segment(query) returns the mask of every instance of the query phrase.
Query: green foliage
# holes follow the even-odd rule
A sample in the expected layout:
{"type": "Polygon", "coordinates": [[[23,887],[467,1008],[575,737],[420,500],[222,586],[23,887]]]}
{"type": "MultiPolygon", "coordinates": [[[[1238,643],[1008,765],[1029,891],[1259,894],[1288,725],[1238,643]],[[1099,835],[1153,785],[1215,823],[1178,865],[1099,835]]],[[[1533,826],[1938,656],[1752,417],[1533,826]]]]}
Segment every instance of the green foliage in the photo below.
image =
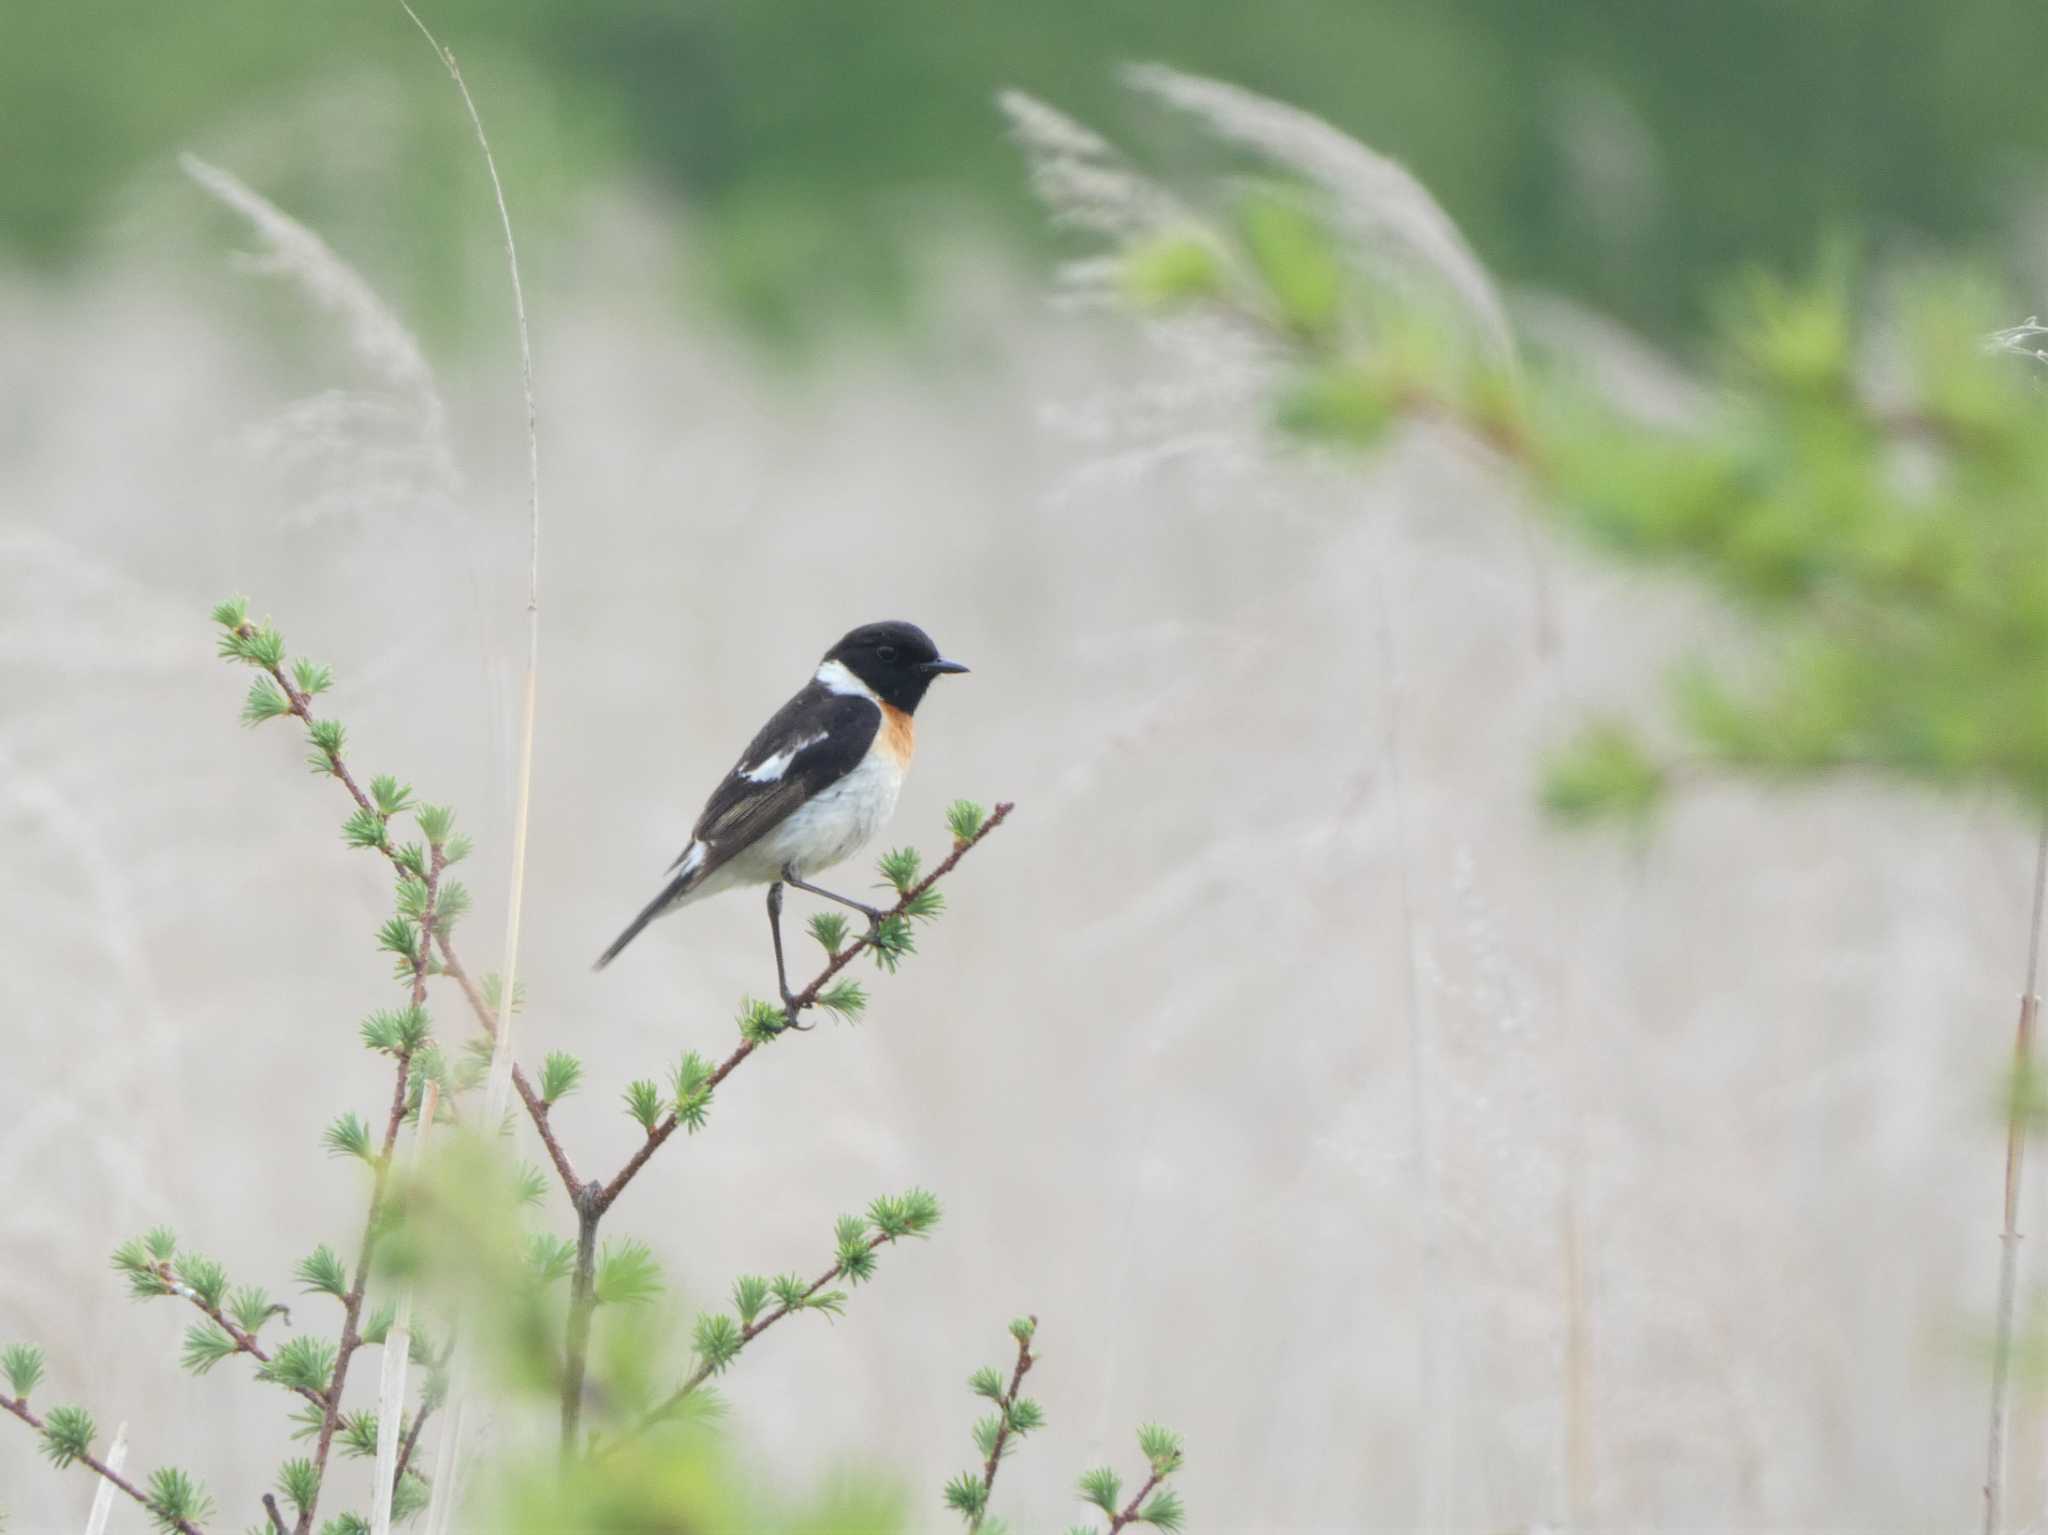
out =
{"type": "Polygon", "coordinates": [[[981,1479],[971,1472],[962,1472],[945,1485],[944,1498],[947,1506],[971,1519],[979,1518],[986,1508],[987,1494],[981,1479]]]}
{"type": "Polygon", "coordinates": [[[89,1411],[74,1405],[53,1407],[44,1417],[41,1449],[58,1469],[65,1468],[90,1453],[92,1442],[96,1435],[96,1425],[89,1411]]]}
{"type": "Polygon", "coordinates": [[[330,1156],[351,1157],[371,1163],[375,1159],[368,1127],[358,1116],[351,1112],[341,1116],[327,1127],[321,1138],[330,1156]]]}
{"type": "Polygon", "coordinates": [[[321,719],[313,722],[308,728],[308,737],[313,747],[306,760],[309,767],[317,774],[332,775],[335,769],[335,763],[343,757],[346,745],[346,733],[342,723],[329,719],[321,719]]]}
{"type": "Polygon", "coordinates": [[[346,1454],[353,1458],[368,1459],[376,1456],[379,1436],[378,1420],[375,1413],[365,1410],[342,1415],[337,1424],[337,1442],[346,1454]]]}
{"type": "Polygon", "coordinates": [[[981,1367],[969,1379],[969,1388],[976,1394],[998,1402],[1002,1400],[1005,1390],[1003,1379],[999,1371],[992,1367],[981,1367]]]}
{"type": "MultiPolygon", "coordinates": [[[[1123,253],[1120,277],[1126,297],[1139,307],[1177,307],[1221,296],[1226,282],[1223,255],[1200,229],[1187,229],[1162,233],[1135,243],[1123,253]]],[[[974,832],[956,830],[956,839],[969,840],[974,832]]]]}
{"type": "Polygon", "coordinates": [[[440,847],[446,844],[453,833],[455,812],[452,806],[442,806],[421,804],[415,807],[415,819],[430,846],[440,847]]]}
{"type": "Polygon", "coordinates": [[[627,1240],[614,1247],[608,1243],[598,1258],[595,1270],[595,1296],[602,1304],[643,1304],[662,1291],[663,1283],[658,1264],[648,1246],[637,1240],[627,1240]]]}
{"type": "Polygon", "coordinates": [[[906,918],[927,921],[935,920],[943,912],[945,896],[935,887],[907,897],[903,903],[903,914],[906,918]]]}
{"type": "Polygon", "coordinates": [[[431,1035],[431,1018],[423,1007],[409,1005],[403,1008],[374,1012],[361,1023],[361,1040],[368,1049],[389,1055],[410,1055],[418,1050],[431,1035]]]}
{"type": "Polygon", "coordinates": [[[242,625],[224,632],[219,642],[218,653],[223,658],[268,670],[281,667],[284,657],[283,637],[268,623],[258,627],[249,625],[245,620],[242,625]]]}
{"type": "Polygon", "coordinates": [[[1113,1516],[1118,1512],[1118,1501],[1122,1486],[1122,1480],[1110,1466],[1100,1466],[1085,1471],[1080,1478],[1078,1485],[1080,1497],[1113,1516]]]}
{"type": "Polygon", "coordinates": [[[572,1093],[580,1082],[583,1068],[578,1058],[563,1052],[550,1052],[544,1060],[540,1078],[540,1093],[543,1100],[552,1104],[572,1093]]]}
{"type": "Polygon", "coordinates": [[[367,1519],[352,1512],[345,1512],[329,1519],[320,1526],[320,1535],[372,1535],[373,1527],[367,1519]]]}
{"type": "Polygon", "coordinates": [[[629,1115],[646,1131],[651,1134],[662,1117],[663,1101],[659,1086],[651,1080],[639,1079],[630,1083],[623,1096],[629,1115]]]}
{"type": "Polygon", "coordinates": [[[879,861],[878,867],[885,880],[896,889],[899,895],[904,893],[917,881],[921,866],[921,857],[916,848],[907,846],[886,852],[879,861]]]}
{"type": "Polygon", "coordinates": [[[870,936],[870,951],[879,967],[891,974],[895,973],[902,960],[915,952],[914,935],[908,919],[901,915],[892,915],[883,919],[870,936]]]}
{"type": "Polygon", "coordinates": [[[337,1354],[336,1344],[313,1334],[301,1334],[291,1338],[277,1348],[268,1363],[259,1367],[258,1374],[262,1378],[292,1389],[324,1393],[331,1378],[337,1354]]]}
{"type": "MultiPolygon", "coordinates": [[[[479,985],[487,1007],[495,1014],[501,1005],[503,990],[502,978],[496,971],[485,975],[479,985]]],[[[526,1003],[526,983],[522,980],[516,983],[511,1001],[511,1012],[516,1015],[523,1011],[526,1003]]]]}
{"type": "Polygon", "coordinates": [[[359,1336],[364,1343],[372,1345],[382,1345],[388,1340],[389,1334],[396,1321],[397,1310],[395,1302],[388,1301],[381,1304],[364,1319],[359,1326],[359,1336]]]}
{"type": "Polygon", "coordinates": [[[387,819],[408,809],[412,803],[412,789],[391,775],[378,775],[372,779],[369,788],[369,796],[382,816],[387,819]]]}
{"type": "Polygon", "coordinates": [[[761,1275],[742,1275],[734,1281],[732,1296],[734,1309],[743,1325],[750,1328],[765,1306],[771,1292],[770,1282],[761,1275]]]}
{"type": "Polygon", "coordinates": [[[394,1523],[407,1521],[426,1509],[431,1500],[431,1490],[425,1478],[418,1473],[409,1469],[393,1488],[392,1515],[394,1523]]]}
{"type": "Polygon", "coordinates": [[[537,1165],[522,1161],[515,1175],[514,1184],[515,1201],[521,1206],[534,1207],[543,1203],[550,1185],[547,1177],[537,1165]]]}
{"type": "Polygon", "coordinates": [[[157,1227],[143,1237],[122,1243],[112,1255],[111,1264],[128,1278],[132,1298],[149,1299],[173,1293],[169,1281],[163,1276],[160,1266],[171,1261],[176,1251],[175,1237],[167,1228],[157,1227]]]}
{"type": "Polygon", "coordinates": [[[359,850],[380,849],[387,845],[388,829],[384,820],[371,810],[359,808],[343,823],[342,836],[348,846],[359,850]]]}
{"type": "Polygon", "coordinates": [[[283,1306],[274,1304],[263,1288],[251,1285],[238,1287],[233,1291],[226,1309],[228,1315],[246,1332],[255,1335],[272,1315],[285,1310],[283,1306]]]}
{"type": "Polygon", "coordinates": [[[808,921],[808,930],[817,942],[831,955],[836,955],[845,943],[848,930],[848,919],[842,911],[825,911],[814,914],[808,921]]]}
{"type": "MultiPolygon", "coordinates": [[[[320,1477],[312,1461],[305,1458],[295,1458],[284,1463],[279,1469],[276,1489],[301,1514],[315,1503],[320,1485],[320,1477]]],[[[371,1427],[374,1434],[374,1419],[371,1427]]]]}
{"type": "Polygon", "coordinates": [[[207,1519],[214,1511],[214,1501],[186,1472],[174,1467],[163,1467],[152,1472],[147,1485],[147,1506],[153,1521],[161,1531],[176,1530],[180,1524],[207,1519]]]}
{"type": "Polygon", "coordinates": [[[710,1083],[714,1068],[703,1056],[693,1050],[685,1053],[672,1078],[675,1115],[691,1135],[701,1130],[706,1122],[713,1094],[710,1083]]]}
{"type": "Polygon", "coordinates": [[[1276,421],[1283,430],[1305,437],[1338,442],[1357,449],[1377,444],[1397,418],[1402,404],[1400,377],[1387,369],[1339,361],[1307,369],[1287,386],[1277,404],[1276,421]]]}
{"type": "Polygon", "coordinates": [[[1184,1521],[1185,1511],[1178,1493],[1171,1488],[1161,1488],[1138,1510],[1137,1521],[1170,1532],[1180,1531],[1184,1521]]]}
{"type": "Polygon", "coordinates": [[[300,658],[293,663],[294,681],[299,692],[310,698],[328,690],[334,684],[331,668],[300,658]]]}
{"type": "Polygon", "coordinates": [[[4,1373],[14,1398],[25,1400],[43,1378],[46,1359],[41,1348],[31,1344],[17,1343],[0,1350],[0,1373],[4,1373]]]}
{"type": "Polygon", "coordinates": [[[218,1310],[226,1298],[227,1280],[224,1268],[218,1262],[196,1254],[186,1253],[179,1257],[174,1266],[176,1277],[209,1308],[218,1310]]]}
{"type": "Polygon", "coordinates": [[[738,1025],[742,1040],[758,1046],[770,1042],[789,1028],[789,1016],[779,1004],[748,997],[744,997],[738,1025]]]}
{"type": "Polygon", "coordinates": [[[1141,1452],[1153,1472],[1163,1476],[1178,1470],[1184,1461],[1181,1436],[1156,1424],[1145,1424],[1138,1431],[1138,1440],[1141,1452]]]}
{"type": "Polygon", "coordinates": [[[1630,730],[1615,723],[1591,725],[1548,763],[1542,790],[1543,803],[1552,813],[1567,821],[1583,821],[1603,816],[1618,816],[1640,820],[1654,809],[1667,785],[1667,773],[1648,756],[1630,730]]]}
{"type": "Polygon", "coordinates": [[[349,1287],[348,1275],[340,1259],[328,1245],[322,1243],[316,1250],[296,1266],[294,1273],[302,1288],[308,1291],[326,1294],[338,1299],[346,1299],[349,1287]]]}
{"type": "Polygon", "coordinates": [[[1279,325],[1301,343],[1321,349],[1335,340],[1344,294],[1344,266],[1322,216],[1303,205],[1302,194],[1290,188],[1260,188],[1242,199],[1235,210],[1241,245],[1261,283],[1279,325]]]}
{"type": "Polygon", "coordinates": [[[215,606],[211,614],[212,622],[231,631],[238,630],[247,622],[248,600],[246,596],[237,596],[224,600],[215,606]]]}
{"type": "Polygon", "coordinates": [[[904,1236],[925,1236],[938,1221],[941,1213],[937,1198],[926,1190],[915,1188],[900,1196],[880,1196],[871,1203],[866,1217],[878,1233],[893,1241],[904,1236]]]}
{"type": "Polygon", "coordinates": [[[979,835],[987,820],[987,813],[983,806],[969,800],[961,799],[953,802],[947,812],[948,825],[957,846],[971,841],[979,835]]]}
{"type": "Polygon", "coordinates": [[[190,1326],[185,1334],[181,1365],[195,1375],[203,1375],[222,1360],[237,1352],[239,1346],[232,1337],[214,1322],[209,1320],[190,1326]]]}
{"type": "Polygon", "coordinates": [[[697,1318],[693,1332],[693,1348],[700,1361],[714,1376],[722,1372],[737,1356],[746,1341],[740,1327],[733,1318],[723,1313],[704,1313],[697,1318]]]}
{"type": "Polygon", "coordinates": [[[567,1278],[575,1269],[576,1247],[573,1241],[544,1232],[529,1236],[526,1255],[528,1268],[536,1282],[545,1285],[567,1278]]]}
{"type": "Polygon", "coordinates": [[[466,887],[459,881],[447,880],[441,885],[436,905],[435,923],[437,931],[449,934],[472,908],[472,899],[466,887]]]}
{"type": "Polygon", "coordinates": [[[292,706],[282,691],[268,675],[259,675],[252,682],[241,712],[241,719],[244,724],[252,727],[291,713],[292,706]]]}
{"type": "Polygon", "coordinates": [[[818,1005],[847,1021],[857,1021],[863,1014],[868,1004],[868,997],[863,987],[855,980],[845,979],[820,992],[816,1000],[818,1005]]]}

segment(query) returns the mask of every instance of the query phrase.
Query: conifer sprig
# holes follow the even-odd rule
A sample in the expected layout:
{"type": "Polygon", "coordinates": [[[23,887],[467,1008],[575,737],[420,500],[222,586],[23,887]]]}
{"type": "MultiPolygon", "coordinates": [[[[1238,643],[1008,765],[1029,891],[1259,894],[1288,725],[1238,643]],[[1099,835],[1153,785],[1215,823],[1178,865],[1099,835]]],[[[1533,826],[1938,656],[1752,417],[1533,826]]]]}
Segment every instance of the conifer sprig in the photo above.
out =
{"type": "MultiPolygon", "coordinates": [[[[299,688],[287,669],[283,637],[268,622],[259,627],[249,621],[247,599],[239,596],[219,604],[211,616],[224,630],[219,649],[223,658],[261,669],[286,699],[288,713],[301,721],[312,747],[308,761],[316,773],[336,779],[347,791],[355,807],[343,830],[349,845],[382,852],[401,876],[424,877],[418,850],[393,845],[387,824],[391,815],[411,804],[411,790],[389,776],[372,780],[372,793],[366,793],[345,758],[346,732],[339,722],[317,716],[311,706],[312,692],[299,688]]],[[[495,1035],[497,1009],[488,977],[481,988],[460,963],[445,920],[429,935],[398,915],[387,926],[379,941],[406,965],[431,941],[433,971],[455,980],[483,1033],[495,1035]]],[[[583,1185],[546,1121],[546,1104],[521,1067],[513,1063],[512,1081],[566,1190],[574,1200],[583,1185]]],[[[459,861],[470,852],[469,839],[453,831],[453,813],[444,806],[422,805],[414,809],[424,835],[440,848],[442,866],[459,861]]],[[[325,687],[333,678],[323,667],[317,675],[325,687]]]]}
{"type": "Polygon", "coordinates": [[[994,1412],[977,1421],[973,1430],[976,1445],[984,1457],[981,1475],[965,1471],[948,1483],[943,1493],[948,1506],[964,1517],[969,1535],[981,1535],[987,1523],[989,1503],[997,1470],[1015,1440],[1043,1425],[1044,1413],[1035,1400],[1019,1396],[1022,1380],[1036,1362],[1031,1350],[1038,1321],[1035,1315],[1015,1318],[1008,1329],[1017,1346],[1017,1356],[1006,1389],[998,1369],[985,1366],[969,1378],[970,1390],[993,1403],[994,1412]]]}
{"type": "MultiPolygon", "coordinates": [[[[128,1278],[134,1299],[173,1297],[186,1300],[209,1320],[188,1329],[180,1363],[194,1374],[204,1374],[223,1359],[239,1352],[251,1356],[262,1375],[271,1365],[271,1357],[256,1336],[272,1315],[290,1315],[286,1307],[271,1302],[266,1292],[258,1286],[242,1286],[230,1291],[223,1266],[198,1254],[178,1251],[175,1235],[166,1227],[156,1227],[142,1237],[123,1242],[112,1255],[112,1266],[128,1278]]],[[[318,1389],[300,1391],[316,1406],[324,1408],[325,1398],[318,1389]]]]}
{"type": "MultiPolygon", "coordinates": [[[[877,930],[833,951],[823,969],[797,995],[785,1019],[820,1005],[846,1018],[857,1017],[867,1005],[866,993],[856,986],[833,985],[840,972],[867,948],[882,954],[876,933],[888,933],[885,943],[898,946],[889,962],[889,969],[909,950],[909,917],[965,856],[1003,824],[1015,807],[1012,802],[999,802],[989,815],[975,823],[961,813],[962,801],[948,821],[956,831],[956,841],[948,856],[921,878],[899,885],[899,901],[885,912],[877,930]],[[957,839],[958,826],[974,824],[972,837],[957,839]]],[[[613,1178],[601,1186],[594,1197],[595,1210],[601,1216],[683,1121],[673,1110],[649,1128],[646,1140],[613,1178]]],[[[752,1010],[742,1016],[742,1042],[703,1080],[702,1089],[708,1095],[759,1048],[784,1030],[750,1025],[752,1010]]],[[[814,922],[811,930],[823,943],[828,935],[844,938],[844,925],[820,927],[814,922]]],[[[572,1187],[572,1199],[580,1193],[572,1187]]]]}
{"type": "Polygon", "coordinates": [[[723,1372],[754,1339],[788,1315],[805,1310],[836,1316],[844,1311],[846,1292],[827,1288],[840,1279],[855,1285],[872,1276],[877,1250],[904,1238],[927,1236],[942,1216],[937,1198],[923,1189],[913,1189],[902,1195],[877,1197],[865,1216],[843,1216],[835,1226],[836,1262],[807,1284],[796,1274],[741,1276],[733,1288],[734,1315],[721,1312],[700,1314],[693,1331],[698,1366],[671,1395],[644,1415],[627,1433],[598,1452],[605,1454],[672,1415],[712,1377],[723,1372]]]}
{"type": "MultiPolygon", "coordinates": [[[[73,1465],[83,1466],[127,1495],[147,1512],[160,1529],[186,1535],[206,1535],[198,1521],[211,1516],[212,1502],[195,1482],[177,1468],[162,1468],[152,1476],[147,1492],[91,1452],[97,1427],[89,1412],[75,1406],[58,1406],[39,1416],[28,1404],[26,1392],[17,1387],[18,1395],[0,1394],[0,1407],[37,1432],[44,1454],[60,1469],[73,1465]]],[[[40,1376],[40,1352],[30,1349],[37,1359],[31,1382],[40,1376]]],[[[1,1366],[23,1346],[16,1345],[0,1357],[1,1366]]]]}
{"type": "Polygon", "coordinates": [[[1162,1485],[1183,1466],[1184,1458],[1180,1436],[1156,1424],[1144,1424],[1137,1433],[1139,1446],[1149,1474],[1133,1496],[1119,1508],[1122,1480],[1110,1466],[1093,1467],[1079,1478],[1078,1495],[1110,1516],[1107,1535],[1114,1535],[1132,1523],[1148,1524],[1171,1535],[1181,1529],[1186,1512],[1177,1492],[1162,1485]]]}

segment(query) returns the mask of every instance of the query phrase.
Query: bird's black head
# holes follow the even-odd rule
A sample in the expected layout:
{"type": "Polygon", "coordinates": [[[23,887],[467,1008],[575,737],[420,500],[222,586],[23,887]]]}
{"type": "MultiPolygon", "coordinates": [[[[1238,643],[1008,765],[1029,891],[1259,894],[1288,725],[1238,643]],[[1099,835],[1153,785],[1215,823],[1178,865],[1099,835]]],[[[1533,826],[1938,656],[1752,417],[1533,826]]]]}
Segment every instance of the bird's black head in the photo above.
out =
{"type": "Polygon", "coordinates": [[[967,672],[967,666],[943,658],[925,631],[908,622],[890,621],[862,626],[851,631],[825,654],[824,663],[839,662],[887,704],[913,713],[935,675],[967,672]]]}

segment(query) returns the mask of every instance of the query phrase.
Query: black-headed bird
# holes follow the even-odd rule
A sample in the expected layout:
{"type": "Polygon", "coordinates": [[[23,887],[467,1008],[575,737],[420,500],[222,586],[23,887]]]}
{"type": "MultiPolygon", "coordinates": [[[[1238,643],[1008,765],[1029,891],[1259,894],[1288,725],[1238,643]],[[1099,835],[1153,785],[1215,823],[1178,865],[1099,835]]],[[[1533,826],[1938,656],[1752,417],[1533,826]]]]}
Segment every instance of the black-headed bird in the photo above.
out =
{"type": "Polygon", "coordinates": [[[880,909],[810,883],[810,878],[859,852],[892,815],[913,752],[915,711],[935,677],[969,669],[941,656],[926,632],[911,623],[892,621],[856,627],[827,651],[812,678],[771,717],[710,796],[693,830],[691,841],[670,867],[672,877],[595,962],[599,970],[611,962],[650,922],[698,899],[737,885],[765,885],[781,1000],[795,1023],[795,996],[788,985],[780,929],[784,885],[848,906],[868,918],[871,932],[885,914],[880,909]]]}

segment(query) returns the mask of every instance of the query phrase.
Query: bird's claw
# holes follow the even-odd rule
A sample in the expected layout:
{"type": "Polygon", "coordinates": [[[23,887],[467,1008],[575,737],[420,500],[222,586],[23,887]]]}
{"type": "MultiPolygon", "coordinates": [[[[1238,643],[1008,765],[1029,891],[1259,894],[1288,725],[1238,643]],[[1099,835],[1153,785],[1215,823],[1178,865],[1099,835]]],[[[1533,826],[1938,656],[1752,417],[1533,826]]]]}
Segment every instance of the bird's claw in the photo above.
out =
{"type": "Polygon", "coordinates": [[[799,1010],[796,997],[785,995],[783,999],[785,1011],[786,1029],[801,1032],[808,1032],[816,1026],[799,1022],[799,1010]]]}

